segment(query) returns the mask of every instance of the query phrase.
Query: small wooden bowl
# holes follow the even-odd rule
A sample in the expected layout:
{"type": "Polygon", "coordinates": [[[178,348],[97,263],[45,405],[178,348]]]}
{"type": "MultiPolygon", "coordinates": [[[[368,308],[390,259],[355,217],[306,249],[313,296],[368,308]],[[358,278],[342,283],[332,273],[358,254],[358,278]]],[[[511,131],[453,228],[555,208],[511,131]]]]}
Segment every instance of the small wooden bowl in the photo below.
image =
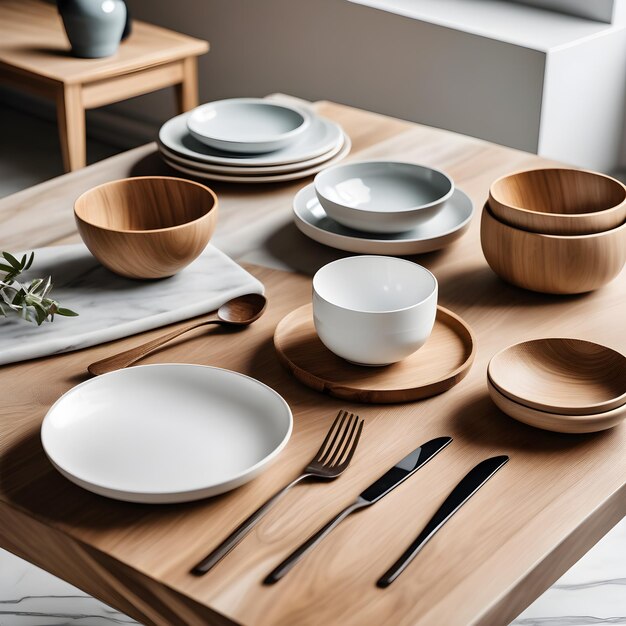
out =
{"type": "Polygon", "coordinates": [[[566,338],[547,338],[522,342],[508,347],[496,354],[488,364],[488,375],[491,383],[504,395],[514,402],[542,411],[572,415],[588,415],[606,412],[626,404],[626,357],[613,349],[588,341],[566,338]]]}
{"type": "Polygon", "coordinates": [[[517,403],[500,393],[488,378],[487,383],[490,397],[499,409],[514,419],[534,427],[560,433],[581,434],[604,430],[614,427],[624,420],[626,416],[626,404],[606,412],[588,415],[565,415],[541,411],[517,403]]]}
{"type": "Polygon", "coordinates": [[[502,177],[491,184],[489,195],[489,206],[494,216],[503,222],[517,228],[531,232],[558,235],[582,235],[604,232],[620,226],[626,219],[626,186],[609,176],[589,171],[561,168],[522,171],[502,177]]]}
{"type": "Polygon", "coordinates": [[[122,179],[100,185],[85,192],[75,201],[74,210],[78,230],[84,242],[93,255],[106,267],[117,274],[133,279],[153,279],[172,276],[196,259],[208,243],[216,227],[218,201],[214,191],[199,183],[179,178],[155,176],[122,179]]]}
{"type": "Polygon", "coordinates": [[[503,279],[517,286],[534,291],[553,294],[574,294],[592,291],[608,283],[620,273],[626,261],[626,222],[617,228],[601,233],[579,236],[561,236],[532,233],[512,227],[496,219],[485,204],[481,219],[481,243],[484,255],[491,268],[503,279]]]}

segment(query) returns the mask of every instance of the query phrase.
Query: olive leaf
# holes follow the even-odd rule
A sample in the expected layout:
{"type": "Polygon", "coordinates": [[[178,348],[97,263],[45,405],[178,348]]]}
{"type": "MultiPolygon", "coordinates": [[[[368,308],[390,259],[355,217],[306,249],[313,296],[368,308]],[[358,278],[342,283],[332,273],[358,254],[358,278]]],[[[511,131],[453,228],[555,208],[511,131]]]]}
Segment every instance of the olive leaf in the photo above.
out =
{"type": "Polygon", "coordinates": [[[17,278],[32,265],[34,258],[34,251],[29,255],[25,255],[19,260],[9,252],[3,251],[0,260],[0,272],[4,272],[4,276],[0,278],[0,316],[5,317],[16,315],[29,322],[33,321],[40,325],[47,320],[53,321],[54,315],[69,316],[77,316],[77,313],[69,309],[61,307],[58,302],[49,297],[53,286],[51,277],[33,279],[29,282],[18,282],[17,278]]]}

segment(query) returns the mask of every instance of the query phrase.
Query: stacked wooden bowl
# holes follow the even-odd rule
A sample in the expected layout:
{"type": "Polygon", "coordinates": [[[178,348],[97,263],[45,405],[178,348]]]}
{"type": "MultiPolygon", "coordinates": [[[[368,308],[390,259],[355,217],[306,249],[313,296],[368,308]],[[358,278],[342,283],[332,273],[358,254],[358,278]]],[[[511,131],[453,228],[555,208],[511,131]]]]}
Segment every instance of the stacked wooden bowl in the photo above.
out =
{"type": "Polygon", "coordinates": [[[626,262],[626,187],[620,182],[608,176],[594,172],[563,168],[522,171],[505,176],[495,181],[490,187],[489,198],[483,209],[481,224],[481,243],[486,260],[494,271],[508,282],[533,291],[556,294],[571,294],[588,292],[603,286],[618,275],[626,262]]]}
{"type": "Polygon", "coordinates": [[[494,356],[489,363],[487,381],[489,393],[495,404],[505,413],[517,420],[542,429],[566,433],[584,433],[608,429],[620,423],[626,416],[626,356],[605,346],[579,339],[557,338],[547,338],[527,341],[508,347],[494,356]]]}

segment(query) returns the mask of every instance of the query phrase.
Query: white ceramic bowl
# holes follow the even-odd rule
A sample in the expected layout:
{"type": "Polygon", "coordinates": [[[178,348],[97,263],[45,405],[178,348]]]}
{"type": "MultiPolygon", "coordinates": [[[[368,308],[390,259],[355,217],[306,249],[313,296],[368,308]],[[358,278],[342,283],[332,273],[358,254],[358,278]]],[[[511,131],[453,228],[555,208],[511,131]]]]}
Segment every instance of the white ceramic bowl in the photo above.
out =
{"type": "Polygon", "coordinates": [[[432,273],[423,267],[407,260],[382,256],[356,256],[338,260],[323,267],[315,274],[313,281],[313,309],[315,328],[322,343],[335,354],[355,364],[373,366],[387,365],[404,359],[420,348],[427,340],[432,330],[436,315],[438,284],[432,273]]]}
{"type": "Polygon", "coordinates": [[[454,183],[448,176],[439,170],[410,163],[387,161],[372,161],[339,165],[325,170],[317,175],[314,181],[316,193],[320,203],[330,217],[342,225],[366,232],[391,233],[407,231],[435,216],[454,192],[454,183]]]}
{"type": "Polygon", "coordinates": [[[191,135],[199,141],[215,149],[243,154],[255,154],[275,151],[285,147],[298,138],[310,124],[310,115],[296,108],[262,99],[246,98],[236,98],[209,103],[196,108],[187,119],[187,127],[191,135]]]}

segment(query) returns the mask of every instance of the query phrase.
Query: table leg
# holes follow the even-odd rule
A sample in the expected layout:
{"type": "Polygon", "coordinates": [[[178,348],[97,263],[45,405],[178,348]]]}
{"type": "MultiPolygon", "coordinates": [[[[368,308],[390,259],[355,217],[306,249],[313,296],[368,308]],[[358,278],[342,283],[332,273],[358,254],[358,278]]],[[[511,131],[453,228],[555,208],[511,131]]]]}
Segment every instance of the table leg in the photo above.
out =
{"type": "Polygon", "coordinates": [[[84,167],[86,163],[86,148],[85,111],[82,100],[82,90],[81,85],[65,85],[57,92],[57,114],[62,155],[65,171],[69,172],[84,167]]]}
{"type": "Polygon", "coordinates": [[[182,62],[183,64],[183,81],[176,86],[177,105],[180,113],[186,112],[198,106],[198,89],[197,66],[197,60],[195,56],[185,58],[182,62]]]}

